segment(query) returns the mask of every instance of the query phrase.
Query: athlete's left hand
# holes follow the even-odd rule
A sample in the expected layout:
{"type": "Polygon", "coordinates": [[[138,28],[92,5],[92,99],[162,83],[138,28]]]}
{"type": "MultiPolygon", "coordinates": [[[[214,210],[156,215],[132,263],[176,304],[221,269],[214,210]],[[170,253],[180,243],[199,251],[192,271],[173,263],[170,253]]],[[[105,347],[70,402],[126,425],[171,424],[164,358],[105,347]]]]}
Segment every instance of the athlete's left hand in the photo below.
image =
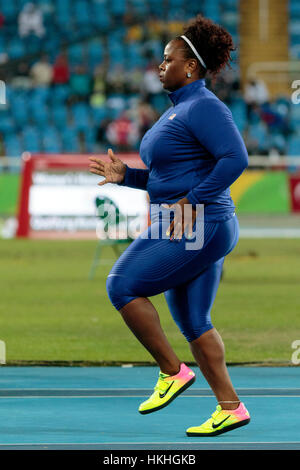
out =
{"type": "Polygon", "coordinates": [[[166,233],[167,236],[170,236],[170,240],[176,239],[180,240],[185,232],[188,239],[191,237],[193,232],[193,226],[196,219],[196,210],[193,209],[191,204],[187,198],[182,198],[175,203],[170,205],[166,204],[162,204],[163,207],[174,210],[174,218],[171,223],[166,233]],[[188,212],[186,209],[186,215],[184,209],[186,204],[190,206],[188,212]]]}

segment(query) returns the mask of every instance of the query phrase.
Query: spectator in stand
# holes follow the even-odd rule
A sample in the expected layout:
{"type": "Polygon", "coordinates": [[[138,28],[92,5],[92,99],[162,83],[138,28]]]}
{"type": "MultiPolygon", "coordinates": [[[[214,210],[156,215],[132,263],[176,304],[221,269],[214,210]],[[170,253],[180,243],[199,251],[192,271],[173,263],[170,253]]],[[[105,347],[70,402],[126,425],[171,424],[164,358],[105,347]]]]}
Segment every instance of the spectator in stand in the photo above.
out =
{"type": "Polygon", "coordinates": [[[3,14],[3,13],[0,12],[0,28],[1,28],[3,27],[5,22],[5,18],[3,14]]]}
{"type": "Polygon", "coordinates": [[[139,140],[141,140],[144,135],[152,126],[159,117],[158,113],[153,109],[151,105],[146,102],[140,101],[137,106],[132,107],[132,109],[128,111],[128,114],[136,124],[138,126],[139,134],[139,140]]]}
{"type": "Polygon", "coordinates": [[[106,98],[104,94],[100,91],[95,91],[97,92],[93,92],[90,98],[90,103],[91,107],[96,108],[103,108],[103,107],[105,104],[106,98]]]}
{"type": "Polygon", "coordinates": [[[110,144],[114,146],[118,152],[123,152],[130,151],[136,148],[136,145],[139,140],[139,131],[138,127],[129,117],[126,111],[121,114],[119,118],[110,123],[107,127],[106,133],[106,137],[110,144]]]}
{"type": "Polygon", "coordinates": [[[180,16],[183,17],[184,14],[185,13],[179,10],[177,14],[173,18],[168,21],[167,28],[168,34],[171,36],[181,35],[182,30],[184,25],[182,19],[181,21],[180,16]]]}
{"type": "Polygon", "coordinates": [[[27,63],[28,62],[22,61],[18,63],[16,71],[13,78],[12,77],[11,83],[12,87],[22,89],[30,89],[32,86],[32,79],[29,75],[29,67],[27,63]]]}
{"type": "Polygon", "coordinates": [[[53,79],[52,81],[54,85],[68,84],[70,77],[69,67],[67,57],[65,54],[60,54],[56,59],[56,60],[53,66],[53,79]]]}
{"type": "Polygon", "coordinates": [[[118,64],[113,67],[114,68],[109,68],[108,71],[106,78],[107,82],[108,92],[111,93],[124,93],[127,85],[125,81],[125,71],[123,65],[119,64],[118,64]]]}
{"type": "Polygon", "coordinates": [[[143,90],[142,90],[145,96],[145,100],[150,102],[151,104],[151,99],[153,95],[161,94],[163,89],[159,78],[158,68],[157,64],[152,63],[146,70],[144,75],[143,84],[143,90]]]}
{"type": "Polygon", "coordinates": [[[287,138],[291,132],[291,129],[288,117],[288,115],[285,116],[280,114],[275,107],[275,103],[271,101],[265,103],[261,106],[260,115],[262,120],[267,126],[270,133],[278,133],[287,138]]]}
{"type": "Polygon", "coordinates": [[[106,99],[106,78],[105,80],[106,74],[105,67],[101,65],[98,65],[94,70],[92,93],[90,100],[90,105],[95,108],[99,107],[103,107],[104,104],[106,99]]]}
{"type": "Polygon", "coordinates": [[[129,93],[133,93],[134,94],[139,93],[141,92],[141,88],[144,76],[144,72],[142,68],[137,66],[133,68],[128,70],[126,74],[126,81],[128,88],[129,93]]]}
{"type": "Polygon", "coordinates": [[[53,76],[53,68],[49,61],[48,57],[47,55],[43,55],[38,62],[37,62],[31,67],[30,72],[30,76],[32,79],[34,87],[35,86],[50,86],[53,76]]]}
{"type": "Polygon", "coordinates": [[[218,98],[225,102],[228,105],[230,105],[235,97],[240,97],[241,94],[240,89],[240,81],[239,72],[235,70],[231,69],[227,69],[219,73],[218,79],[214,82],[208,77],[206,81],[209,88],[216,94],[218,98]]]}
{"type": "Polygon", "coordinates": [[[142,26],[140,24],[136,23],[135,24],[128,26],[126,37],[126,41],[131,42],[141,41],[143,39],[144,35],[144,30],[142,26]]]}
{"type": "Polygon", "coordinates": [[[21,38],[28,36],[31,33],[35,34],[37,37],[42,38],[45,34],[45,29],[43,23],[43,15],[41,10],[38,5],[36,5],[33,3],[26,3],[23,8],[18,17],[19,30],[19,34],[21,38]]]}
{"type": "Polygon", "coordinates": [[[71,73],[69,85],[70,83],[71,90],[71,101],[73,102],[79,100],[87,100],[90,96],[92,89],[92,83],[90,75],[88,74],[85,65],[77,65],[73,73],[71,73]]]}
{"type": "Polygon", "coordinates": [[[148,20],[147,23],[147,27],[150,40],[151,39],[163,39],[163,37],[167,29],[165,23],[165,22],[158,18],[154,15],[150,15],[148,20]]]}
{"type": "Polygon", "coordinates": [[[107,130],[108,126],[113,122],[110,118],[106,118],[101,121],[101,122],[98,127],[96,135],[97,149],[97,151],[102,152],[106,152],[107,147],[111,144],[107,137],[107,130]]]}
{"type": "Polygon", "coordinates": [[[101,64],[97,66],[96,66],[94,70],[93,79],[93,92],[99,92],[105,95],[106,93],[106,72],[105,67],[101,64]]]}
{"type": "Polygon", "coordinates": [[[259,107],[265,103],[269,100],[269,93],[267,87],[263,81],[255,78],[249,80],[246,84],[244,93],[244,97],[247,107],[247,115],[248,121],[251,121],[252,112],[258,107],[259,107]]]}

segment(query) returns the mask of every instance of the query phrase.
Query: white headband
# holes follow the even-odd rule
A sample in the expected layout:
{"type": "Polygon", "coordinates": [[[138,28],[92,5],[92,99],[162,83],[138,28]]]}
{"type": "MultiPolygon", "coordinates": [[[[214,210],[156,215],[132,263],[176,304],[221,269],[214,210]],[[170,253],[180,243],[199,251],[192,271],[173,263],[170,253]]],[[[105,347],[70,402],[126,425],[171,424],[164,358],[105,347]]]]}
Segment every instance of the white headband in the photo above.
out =
{"type": "Polygon", "coordinates": [[[199,54],[196,49],[191,42],[186,36],[182,35],[181,38],[182,38],[187,42],[194,53],[200,62],[203,67],[207,69],[205,63],[202,58],[199,54]]]}

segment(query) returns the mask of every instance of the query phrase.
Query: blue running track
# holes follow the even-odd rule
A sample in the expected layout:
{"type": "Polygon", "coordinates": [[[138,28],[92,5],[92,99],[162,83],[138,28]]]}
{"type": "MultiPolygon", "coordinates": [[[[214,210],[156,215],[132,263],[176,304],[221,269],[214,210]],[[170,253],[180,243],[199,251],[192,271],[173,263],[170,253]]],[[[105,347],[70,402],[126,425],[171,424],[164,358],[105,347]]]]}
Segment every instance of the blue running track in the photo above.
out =
{"type": "Polygon", "coordinates": [[[300,450],[300,367],[233,367],[229,369],[231,377],[241,399],[250,411],[251,418],[250,424],[219,436],[208,438],[187,438],[185,431],[187,427],[201,424],[215,410],[216,401],[198,369],[194,368],[198,379],[193,385],[166,408],[149,415],[140,415],[137,410],[140,402],[150,395],[157,379],[158,369],[154,367],[10,367],[2,367],[0,371],[0,405],[1,409],[0,450],[33,449],[95,450],[152,449],[170,450],[225,449],[261,449],[300,450]]]}

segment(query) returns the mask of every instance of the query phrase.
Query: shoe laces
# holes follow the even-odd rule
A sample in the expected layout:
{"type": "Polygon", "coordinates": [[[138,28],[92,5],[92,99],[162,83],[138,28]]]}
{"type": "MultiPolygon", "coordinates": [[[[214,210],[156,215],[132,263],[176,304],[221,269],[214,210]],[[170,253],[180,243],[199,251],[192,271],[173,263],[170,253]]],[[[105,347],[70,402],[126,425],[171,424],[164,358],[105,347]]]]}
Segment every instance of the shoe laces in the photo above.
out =
{"type": "Polygon", "coordinates": [[[169,387],[169,383],[166,381],[164,379],[169,376],[160,372],[158,380],[154,389],[156,391],[163,392],[169,387]]]}
{"type": "Polygon", "coordinates": [[[211,417],[214,419],[221,413],[222,409],[220,405],[217,405],[216,410],[214,413],[212,413],[211,417]]]}

